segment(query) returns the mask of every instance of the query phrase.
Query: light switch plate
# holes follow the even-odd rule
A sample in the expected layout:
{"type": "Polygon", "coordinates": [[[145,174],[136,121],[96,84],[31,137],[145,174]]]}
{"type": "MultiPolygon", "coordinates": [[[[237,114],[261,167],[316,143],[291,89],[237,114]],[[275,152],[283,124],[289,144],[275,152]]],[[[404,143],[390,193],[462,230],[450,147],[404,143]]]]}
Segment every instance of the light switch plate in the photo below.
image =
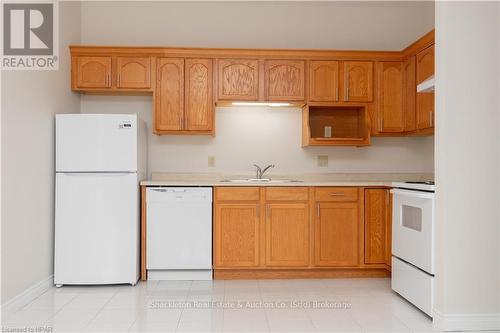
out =
{"type": "Polygon", "coordinates": [[[208,158],[208,167],[215,167],[215,156],[213,156],[209,155],[208,158]]]}
{"type": "Polygon", "coordinates": [[[328,155],[317,155],[317,166],[320,167],[327,167],[328,165],[328,155]]]}

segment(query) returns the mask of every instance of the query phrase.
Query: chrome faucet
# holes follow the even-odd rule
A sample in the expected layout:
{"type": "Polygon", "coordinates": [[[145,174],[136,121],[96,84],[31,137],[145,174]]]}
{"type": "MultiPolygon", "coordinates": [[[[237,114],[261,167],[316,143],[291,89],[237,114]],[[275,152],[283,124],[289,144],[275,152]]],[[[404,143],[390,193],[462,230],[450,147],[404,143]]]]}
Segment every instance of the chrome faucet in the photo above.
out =
{"type": "Polygon", "coordinates": [[[263,169],[259,166],[255,164],[254,163],[254,167],[256,167],[256,179],[262,179],[262,178],[264,174],[268,169],[276,167],[273,164],[269,165],[263,169]]]}

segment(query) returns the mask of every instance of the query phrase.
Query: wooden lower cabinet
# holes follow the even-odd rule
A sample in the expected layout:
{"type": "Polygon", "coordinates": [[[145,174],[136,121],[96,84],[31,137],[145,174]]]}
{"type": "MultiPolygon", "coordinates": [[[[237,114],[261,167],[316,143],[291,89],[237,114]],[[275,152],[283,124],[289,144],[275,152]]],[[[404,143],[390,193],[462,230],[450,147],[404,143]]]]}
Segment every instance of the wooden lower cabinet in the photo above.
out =
{"type": "Polygon", "coordinates": [[[336,267],[341,266],[358,266],[358,248],[359,232],[358,228],[359,220],[359,208],[357,202],[322,202],[317,204],[317,210],[315,228],[315,266],[322,266],[336,267]]]}
{"type": "Polygon", "coordinates": [[[387,225],[386,225],[388,205],[388,191],[385,189],[366,189],[365,192],[365,264],[381,264],[385,263],[386,257],[386,241],[387,225]]]}
{"type": "Polygon", "coordinates": [[[266,205],[266,266],[300,267],[309,265],[309,205],[306,203],[274,203],[266,205]]]}
{"type": "Polygon", "coordinates": [[[214,236],[215,242],[214,250],[215,266],[222,267],[255,267],[259,265],[259,246],[260,242],[259,235],[259,224],[258,204],[230,204],[217,204],[215,207],[215,225],[214,236]]]}
{"type": "Polygon", "coordinates": [[[356,187],[216,187],[215,191],[214,214],[214,266],[216,279],[261,278],[280,278],[388,276],[385,263],[389,259],[387,245],[390,238],[387,224],[390,210],[386,188],[368,189],[356,187]],[[366,242],[362,241],[365,234],[366,242]]]}

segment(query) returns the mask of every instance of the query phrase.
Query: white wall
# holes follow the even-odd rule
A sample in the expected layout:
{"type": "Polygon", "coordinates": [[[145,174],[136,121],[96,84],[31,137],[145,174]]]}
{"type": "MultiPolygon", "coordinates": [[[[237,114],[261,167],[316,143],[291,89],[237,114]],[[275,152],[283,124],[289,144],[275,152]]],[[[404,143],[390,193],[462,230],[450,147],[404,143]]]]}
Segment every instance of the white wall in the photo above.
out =
{"type": "Polygon", "coordinates": [[[318,2],[314,3],[300,2],[267,3],[258,1],[224,2],[150,2],[146,1],[130,2],[97,2],[89,1],[83,3],[82,14],[82,42],[88,44],[123,45],[157,45],[207,47],[284,48],[368,49],[385,50],[400,50],[434,27],[434,4],[428,1],[414,2],[403,1],[399,2],[318,2]]]}
{"type": "MultiPolygon", "coordinates": [[[[82,43],[102,45],[147,45],[215,47],[295,48],[358,49],[401,50],[434,27],[434,4],[428,2],[316,3],[229,3],[87,2],[82,5],[82,43]]],[[[276,173],[315,172],[433,172],[433,138],[389,138],[373,139],[373,146],[365,148],[300,148],[300,112],[296,110],[274,110],[239,108],[222,109],[216,111],[216,137],[149,136],[149,171],[251,172],[253,163],[277,163],[276,173]],[[316,168],[316,154],[328,154],[330,160],[328,168],[316,168]],[[216,168],[207,168],[207,155],[216,156],[216,168]]],[[[132,97],[82,96],[81,112],[137,112],[151,125],[152,98],[148,96],[132,97]]]]}
{"type": "Polygon", "coordinates": [[[209,172],[232,173],[249,173],[253,171],[252,163],[263,164],[275,163],[277,167],[271,172],[280,174],[339,172],[433,172],[433,146],[434,142],[432,137],[409,138],[373,138],[373,146],[360,148],[346,147],[316,147],[301,148],[301,109],[283,109],[240,107],[216,108],[216,137],[206,136],[158,136],[151,134],[152,101],[151,97],[103,96],[83,95],[81,112],[88,113],[108,112],[117,113],[139,113],[140,117],[147,122],[150,134],[148,140],[148,166],[149,172],[209,172]],[[317,167],[316,155],[329,155],[329,168],[317,167]],[[208,155],[216,157],[216,167],[207,167],[208,155]]]}
{"type": "Polygon", "coordinates": [[[496,2],[436,2],[436,181],[437,185],[436,198],[437,232],[436,307],[436,324],[441,328],[456,330],[500,329],[500,210],[500,114],[500,66],[500,4],[496,2]]]}
{"type": "Polygon", "coordinates": [[[1,158],[2,170],[1,174],[2,210],[2,239],[1,254],[2,264],[1,303],[4,303],[33,285],[49,277],[53,272],[54,192],[54,113],[80,112],[80,96],[70,91],[70,64],[67,45],[80,42],[80,19],[81,9],[79,3],[59,3],[60,30],[59,34],[60,62],[58,71],[2,71],[1,86],[2,102],[1,127],[2,151],[1,158]]]}

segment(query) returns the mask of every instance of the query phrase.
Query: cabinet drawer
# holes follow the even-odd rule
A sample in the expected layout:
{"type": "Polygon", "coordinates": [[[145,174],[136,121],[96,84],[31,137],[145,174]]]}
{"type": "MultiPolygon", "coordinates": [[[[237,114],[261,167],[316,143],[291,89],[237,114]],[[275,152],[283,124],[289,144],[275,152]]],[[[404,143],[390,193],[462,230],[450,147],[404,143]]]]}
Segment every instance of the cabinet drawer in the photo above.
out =
{"type": "Polygon", "coordinates": [[[358,188],[334,187],[323,187],[315,189],[315,200],[318,201],[341,202],[350,202],[358,200],[358,188]]]}
{"type": "Polygon", "coordinates": [[[392,257],[392,274],[391,285],[392,289],[419,308],[428,315],[432,316],[433,312],[434,294],[434,276],[429,275],[405,262],[396,257],[392,257]]]}
{"type": "Polygon", "coordinates": [[[308,201],[308,187],[266,187],[266,200],[269,201],[308,201]]]}
{"type": "Polygon", "coordinates": [[[259,191],[259,187],[215,187],[215,199],[218,201],[258,201],[260,197],[259,191]]]}

